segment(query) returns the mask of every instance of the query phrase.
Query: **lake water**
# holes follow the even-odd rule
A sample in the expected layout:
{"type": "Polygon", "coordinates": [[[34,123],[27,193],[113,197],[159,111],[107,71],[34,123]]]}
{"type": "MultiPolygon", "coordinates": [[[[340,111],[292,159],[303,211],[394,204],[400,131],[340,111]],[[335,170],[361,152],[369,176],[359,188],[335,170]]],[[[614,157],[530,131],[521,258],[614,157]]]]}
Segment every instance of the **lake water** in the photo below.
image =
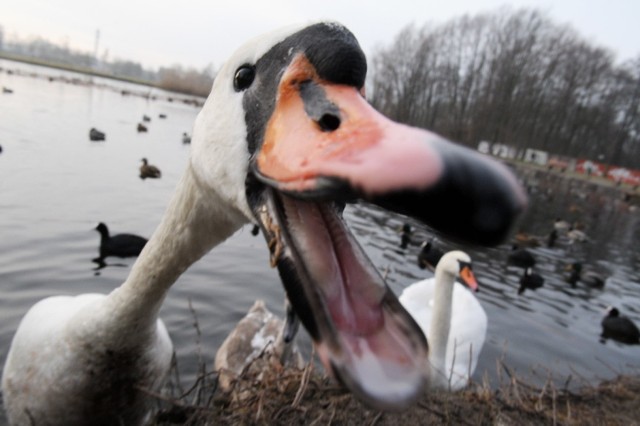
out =
{"type": "MultiPolygon", "coordinates": [[[[0,94],[0,266],[0,365],[4,362],[11,338],[22,316],[33,303],[50,295],[109,292],[125,280],[134,259],[108,259],[109,266],[96,272],[91,259],[97,256],[100,235],[93,229],[102,220],[115,233],[127,232],[149,237],[156,226],[186,164],[190,147],[181,143],[182,132],[190,132],[199,108],[166,97],[173,95],[155,89],[0,60],[0,85],[13,89],[13,94],[0,94]],[[162,169],[162,179],[142,181],[137,174],[142,157],[162,169]],[[92,126],[106,132],[106,142],[89,142],[88,131],[92,126]],[[138,133],[135,128],[145,114],[151,117],[148,133],[138,133]],[[133,93],[124,97],[122,89],[133,93]]],[[[640,213],[621,201],[620,192],[530,171],[519,174],[531,189],[530,207],[523,220],[521,228],[538,236],[548,233],[556,216],[583,222],[591,239],[588,243],[570,245],[561,241],[556,248],[534,248],[539,273],[547,280],[543,288],[517,295],[520,270],[506,265],[510,243],[492,249],[466,248],[474,260],[474,269],[481,286],[479,298],[489,317],[488,334],[474,379],[498,381],[497,361],[502,361],[520,376],[541,384],[551,375],[561,385],[571,376],[573,385],[610,378],[622,373],[639,373],[640,347],[600,341],[600,322],[606,306],[614,305],[640,325],[640,213]],[[610,276],[603,291],[571,287],[563,280],[564,265],[575,260],[606,270],[610,276]]],[[[217,346],[258,297],[264,299],[274,312],[283,314],[283,290],[276,271],[269,267],[269,255],[262,237],[253,237],[248,225],[191,267],[171,289],[161,313],[174,342],[183,382],[192,383],[201,358],[211,370],[217,346]],[[196,329],[190,303],[195,311],[201,335],[196,329]]],[[[390,288],[399,293],[404,286],[432,274],[417,267],[416,260],[420,242],[432,235],[428,229],[414,222],[413,245],[401,250],[399,230],[404,219],[369,206],[348,206],[345,215],[358,239],[379,269],[387,271],[390,288]]],[[[304,332],[298,341],[308,355],[311,342],[304,332]]]]}

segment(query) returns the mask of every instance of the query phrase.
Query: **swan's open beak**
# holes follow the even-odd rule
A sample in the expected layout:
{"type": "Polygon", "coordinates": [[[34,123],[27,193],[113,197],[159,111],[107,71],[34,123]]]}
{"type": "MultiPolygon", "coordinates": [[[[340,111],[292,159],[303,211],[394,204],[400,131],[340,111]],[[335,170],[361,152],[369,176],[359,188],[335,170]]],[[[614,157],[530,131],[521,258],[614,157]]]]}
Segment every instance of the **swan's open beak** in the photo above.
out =
{"type": "Polygon", "coordinates": [[[273,266],[277,266],[295,312],[310,333],[325,367],[362,399],[381,408],[401,407],[416,399],[422,393],[427,373],[427,343],[418,326],[397,300],[342,220],[340,205],[345,201],[362,199],[421,220],[451,237],[477,244],[496,244],[504,239],[527,202],[525,195],[512,175],[498,163],[446,141],[436,134],[394,123],[375,111],[356,88],[328,83],[320,79],[306,57],[300,53],[286,70],[280,81],[275,108],[267,125],[263,143],[254,159],[247,187],[250,202],[271,249],[273,266]]]}

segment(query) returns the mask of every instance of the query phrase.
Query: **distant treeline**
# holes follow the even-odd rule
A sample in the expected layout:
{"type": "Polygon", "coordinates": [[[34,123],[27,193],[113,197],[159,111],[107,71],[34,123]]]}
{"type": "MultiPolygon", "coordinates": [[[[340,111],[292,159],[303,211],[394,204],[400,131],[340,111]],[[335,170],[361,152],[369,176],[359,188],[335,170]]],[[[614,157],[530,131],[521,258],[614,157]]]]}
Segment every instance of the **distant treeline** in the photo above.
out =
{"type": "Polygon", "coordinates": [[[210,66],[202,70],[186,69],[178,65],[167,67],[162,67],[156,71],[146,69],[139,63],[128,60],[115,60],[97,59],[90,53],[74,50],[66,46],[61,46],[41,38],[37,38],[26,41],[16,40],[10,41],[4,40],[2,27],[0,27],[0,52],[4,52],[16,57],[35,58],[42,61],[60,65],[64,65],[81,70],[87,70],[91,69],[120,78],[127,78],[147,82],[164,89],[197,96],[207,96],[210,92],[214,76],[214,69],[210,66]]]}
{"type": "MultiPolygon", "coordinates": [[[[556,24],[540,11],[501,9],[495,12],[457,18],[441,25],[409,26],[399,33],[390,45],[377,51],[371,58],[368,98],[375,107],[394,120],[431,129],[474,148],[482,140],[514,146],[520,149],[533,148],[556,154],[588,159],[636,169],[640,169],[640,55],[619,65],[610,50],[590,44],[570,27],[556,24]]],[[[132,61],[101,61],[97,65],[92,55],[62,47],[41,39],[24,42],[4,42],[0,27],[0,50],[85,67],[98,67],[103,72],[149,81],[162,88],[202,96],[208,95],[215,74],[210,66],[200,71],[177,66],[151,71],[132,61]]]]}
{"type": "Polygon", "coordinates": [[[640,168],[640,56],[617,65],[611,51],[588,43],[569,27],[558,25],[538,11],[501,9],[493,13],[461,17],[438,26],[406,27],[389,46],[381,49],[372,57],[368,96],[373,105],[388,116],[402,122],[431,129],[443,135],[474,147],[482,140],[523,148],[535,148],[557,154],[589,159],[632,168],[640,168]]]}

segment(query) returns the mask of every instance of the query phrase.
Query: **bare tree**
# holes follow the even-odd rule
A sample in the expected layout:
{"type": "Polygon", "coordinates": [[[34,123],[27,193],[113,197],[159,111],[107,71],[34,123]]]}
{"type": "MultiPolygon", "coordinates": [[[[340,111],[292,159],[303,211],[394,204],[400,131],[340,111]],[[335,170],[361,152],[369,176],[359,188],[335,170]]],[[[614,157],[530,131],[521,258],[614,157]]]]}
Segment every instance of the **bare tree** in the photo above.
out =
{"type": "Polygon", "coordinates": [[[381,49],[373,56],[372,74],[368,87],[370,101],[385,114],[399,121],[430,128],[473,147],[481,140],[506,143],[523,151],[529,147],[572,156],[600,159],[631,167],[640,167],[640,156],[636,155],[640,149],[640,57],[617,68],[610,50],[589,44],[568,26],[557,25],[544,14],[535,10],[501,9],[493,13],[461,17],[439,26],[406,27],[387,48],[381,49]]]}

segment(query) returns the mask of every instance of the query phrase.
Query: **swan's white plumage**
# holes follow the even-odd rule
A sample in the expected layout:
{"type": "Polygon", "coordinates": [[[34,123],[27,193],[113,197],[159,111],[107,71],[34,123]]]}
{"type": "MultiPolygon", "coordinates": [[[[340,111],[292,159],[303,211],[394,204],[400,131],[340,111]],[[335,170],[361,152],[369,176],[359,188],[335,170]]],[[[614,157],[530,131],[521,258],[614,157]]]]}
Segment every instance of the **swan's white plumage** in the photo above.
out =
{"type": "Polygon", "coordinates": [[[158,312],[169,288],[190,265],[253,218],[246,199],[245,184],[249,160],[242,95],[233,90],[233,75],[240,64],[253,63],[275,44],[303,26],[299,25],[280,30],[246,43],[223,66],[214,83],[212,91],[194,125],[190,161],[160,224],[136,261],[127,280],[108,295],[88,294],[73,297],[65,296],[52,297],[35,304],[24,317],[13,339],[3,371],[2,385],[5,408],[11,424],[95,424],[142,424],[147,413],[146,394],[135,389],[139,387],[158,390],[168,373],[173,353],[171,341],[164,325],[158,318],[158,312]],[[121,392],[125,381],[131,382],[127,388],[131,395],[121,392]]]}
{"type": "MultiPolygon", "coordinates": [[[[91,410],[90,403],[82,400],[88,388],[99,389],[103,385],[105,394],[110,391],[109,383],[95,380],[101,370],[113,368],[108,362],[102,362],[92,358],[93,354],[117,349],[113,342],[120,340],[123,345],[127,344],[115,329],[101,327],[96,321],[107,301],[107,296],[100,294],[85,294],[77,296],[58,296],[45,299],[34,305],[22,320],[7,357],[3,377],[3,391],[5,395],[5,407],[9,414],[12,424],[28,424],[29,419],[34,418],[37,424],[41,424],[43,418],[48,418],[48,424],[81,424],[84,420],[76,411],[91,410]],[[20,407],[29,407],[29,414],[17,412],[20,407]],[[82,407],[74,411],[69,407],[82,407]],[[23,376],[26,372],[27,381],[23,376]]],[[[136,380],[154,389],[163,384],[169,370],[174,349],[162,320],[157,320],[147,336],[149,343],[139,352],[131,355],[140,363],[134,367],[137,371],[134,377],[124,377],[132,374],[128,368],[118,380],[136,380]]],[[[147,408],[145,404],[135,408],[136,401],[132,401],[132,408],[141,410],[138,418],[144,419],[147,408]]]]}
{"type": "MultiPolygon", "coordinates": [[[[476,297],[462,284],[456,281],[453,285],[451,305],[451,319],[449,333],[446,344],[446,353],[444,361],[444,371],[432,373],[432,380],[436,386],[449,387],[454,390],[460,389],[467,385],[469,378],[476,368],[478,357],[485,340],[487,327],[487,315],[476,297]]],[[[430,347],[430,352],[433,352],[434,337],[430,335],[430,326],[432,325],[437,283],[435,277],[416,282],[403,290],[399,300],[420,326],[427,337],[430,347]]],[[[442,286],[450,286],[452,283],[442,282],[442,286]]]]}

